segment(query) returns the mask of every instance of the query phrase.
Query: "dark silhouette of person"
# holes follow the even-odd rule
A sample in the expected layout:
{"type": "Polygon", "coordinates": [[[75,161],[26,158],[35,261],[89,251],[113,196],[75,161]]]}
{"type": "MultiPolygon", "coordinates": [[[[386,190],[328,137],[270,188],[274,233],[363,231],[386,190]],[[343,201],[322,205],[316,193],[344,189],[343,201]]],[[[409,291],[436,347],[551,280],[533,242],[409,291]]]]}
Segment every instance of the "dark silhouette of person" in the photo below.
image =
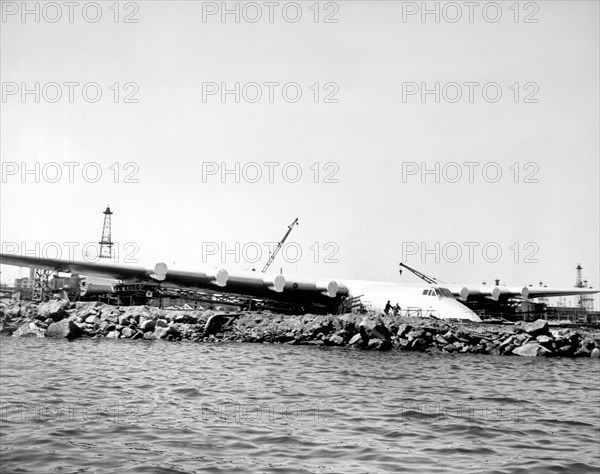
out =
{"type": "Polygon", "coordinates": [[[390,310],[392,309],[392,304],[391,306],[390,300],[388,300],[385,306],[384,311],[385,314],[388,315],[390,310]]]}

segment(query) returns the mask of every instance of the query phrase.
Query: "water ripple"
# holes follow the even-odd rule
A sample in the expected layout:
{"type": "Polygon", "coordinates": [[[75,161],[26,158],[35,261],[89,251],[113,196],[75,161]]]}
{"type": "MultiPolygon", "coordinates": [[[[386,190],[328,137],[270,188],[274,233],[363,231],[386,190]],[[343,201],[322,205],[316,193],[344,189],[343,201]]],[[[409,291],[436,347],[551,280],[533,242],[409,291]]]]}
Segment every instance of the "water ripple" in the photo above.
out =
{"type": "Polygon", "coordinates": [[[162,341],[79,340],[73,341],[7,339],[2,343],[0,364],[2,384],[0,434],[2,470],[8,472],[154,473],[239,472],[488,472],[597,472],[600,467],[600,365],[594,360],[499,358],[489,356],[362,352],[353,350],[283,345],[170,343],[162,341]]]}

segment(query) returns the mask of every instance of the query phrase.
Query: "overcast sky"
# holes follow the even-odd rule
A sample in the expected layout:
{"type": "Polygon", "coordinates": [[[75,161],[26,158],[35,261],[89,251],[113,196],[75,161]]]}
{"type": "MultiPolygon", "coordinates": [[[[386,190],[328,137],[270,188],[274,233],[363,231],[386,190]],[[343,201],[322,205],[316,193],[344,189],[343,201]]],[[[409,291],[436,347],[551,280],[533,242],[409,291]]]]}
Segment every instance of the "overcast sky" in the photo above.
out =
{"type": "MultiPolygon", "coordinates": [[[[1,36],[1,153],[2,157],[1,228],[3,250],[39,248],[48,257],[55,256],[56,241],[64,259],[75,241],[74,259],[82,260],[83,245],[100,240],[104,207],[113,209],[112,238],[128,251],[120,254],[148,266],[158,262],[193,270],[206,263],[234,269],[261,268],[269,257],[266,242],[278,241],[294,218],[300,222],[272,268],[292,278],[292,274],[412,282],[415,277],[397,274],[399,260],[450,283],[493,283],[494,277],[510,285],[545,283],[550,286],[573,286],[578,262],[594,288],[599,286],[599,2],[539,1],[519,4],[481,2],[471,13],[465,3],[428,2],[431,13],[422,17],[421,3],[354,1],[322,2],[226,3],[232,12],[222,18],[221,2],[159,1],[81,4],[72,11],[62,2],[25,2],[33,13],[23,14],[21,2],[2,2],[1,36]]],[[[28,272],[2,267],[4,281],[28,272]]]]}

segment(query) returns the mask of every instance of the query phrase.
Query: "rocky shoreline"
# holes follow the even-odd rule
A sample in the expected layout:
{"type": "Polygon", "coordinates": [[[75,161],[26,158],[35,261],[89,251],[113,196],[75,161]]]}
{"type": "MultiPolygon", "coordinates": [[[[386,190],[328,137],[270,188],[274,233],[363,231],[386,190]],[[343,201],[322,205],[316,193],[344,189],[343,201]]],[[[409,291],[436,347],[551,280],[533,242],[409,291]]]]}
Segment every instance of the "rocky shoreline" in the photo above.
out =
{"type": "Polygon", "coordinates": [[[503,355],[600,358],[600,331],[581,328],[552,328],[545,320],[511,325],[498,325],[450,322],[421,318],[406,318],[382,315],[370,316],[355,314],[333,315],[284,315],[267,312],[229,312],[206,310],[168,310],[147,306],[118,307],[96,302],[82,302],[70,303],[64,300],[53,300],[39,304],[21,301],[0,302],[0,335],[15,337],[49,337],[74,339],[82,337],[124,339],[164,340],[210,342],[232,341],[239,342],[301,344],[348,347],[369,350],[386,350],[503,355]]]}

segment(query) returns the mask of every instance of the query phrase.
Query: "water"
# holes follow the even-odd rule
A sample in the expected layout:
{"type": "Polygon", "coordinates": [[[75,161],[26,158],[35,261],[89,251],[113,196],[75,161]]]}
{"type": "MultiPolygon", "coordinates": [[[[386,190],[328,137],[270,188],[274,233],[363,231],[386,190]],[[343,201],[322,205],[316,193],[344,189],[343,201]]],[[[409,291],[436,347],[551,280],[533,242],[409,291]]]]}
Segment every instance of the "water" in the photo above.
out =
{"type": "Polygon", "coordinates": [[[545,359],[460,355],[436,355],[393,352],[384,353],[302,346],[255,344],[204,344],[183,342],[86,340],[70,341],[5,338],[1,347],[2,415],[0,436],[2,472],[118,473],[263,472],[596,472],[600,471],[600,363],[589,359],[545,359]]]}

